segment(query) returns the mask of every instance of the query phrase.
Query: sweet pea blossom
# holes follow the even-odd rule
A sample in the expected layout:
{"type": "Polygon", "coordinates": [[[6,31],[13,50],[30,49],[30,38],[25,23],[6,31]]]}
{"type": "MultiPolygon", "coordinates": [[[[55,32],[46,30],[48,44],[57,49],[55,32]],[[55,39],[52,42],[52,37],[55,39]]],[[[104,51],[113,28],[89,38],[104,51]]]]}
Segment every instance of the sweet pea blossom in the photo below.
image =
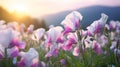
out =
{"type": "Polygon", "coordinates": [[[117,41],[113,41],[111,46],[110,47],[111,50],[114,50],[115,49],[117,45],[117,41]]]}
{"type": "Polygon", "coordinates": [[[75,29],[80,29],[80,21],[82,20],[82,16],[79,12],[75,11],[72,12],[65,17],[65,18],[61,23],[64,27],[65,29],[64,34],[67,34],[69,32],[77,30],[75,29]]]}
{"type": "Polygon", "coordinates": [[[12,28],[14,30],[19,31],[20,29],[19,24],[16,22],[10,22],[7,24],[7,28],[12,28]]]}
{"type": "Polygon", "coordinates": [[[60,62],[61,63],[63,67],[66,67],[66,60],[65,59],[61,59],[60,62]]]}
{"type": "Polygon", "coordinates": [[[116,21],[110,21],[109,26],[110,29],[115,29],[117,25],[116,21]]]}
{"type": "Polygon", "coordinates": [[[99,39],[97,40],[102,42],[100,43],[102,47],[105,47],[106,44],[108,44],[108,39],[105,35],[101,35],[100,40],[99,39]]]}
{"type": "Polygon", "coordinates": [[[64,43],[63,48],[63,49],[68,51],[72,49],[73,44],[77,44],[78,39],[76,35],[74,34],[76,33],[69,33],[67,38],[68,40],[64,43]]]}
{"type": "Polygon", "coordinates": [[[28,52],[21,52],[20,51],[19,56],[21,56],[21,59],[18,63],[18,67],[38,67],[38,61],[39,63],[38,59],[39,61],[39,56],[37,51],[33,48],[30,48],[28,52]]]}
{"type": "Polygon", "coordinates": [[[17,48],[16,46],[8,49],[7,48],[7,53],[8,57],[13,58],[18,56],[19,52],[18,46],[17,48]]]}
{"type": "Polygon", "coordinates": [[[34,25],[30,24],[32,25],[29,25],[28,29],[27,27],[27,33],[30,34],[32,33],[34,29],[34,25]]]}
{"type": "Polygon", "coordinates": [[[59,45],[56,44],[52,45],[52,46],[48,52],[45,56],[47,58],[53,56],[58,56],[59,51],[58,46],[59,45]]]}
{"type": "Polygon", "coordinates": [[[46,33],[46,47],[50,47],[53,43],[54,45],[54,42],[59,42],[57,41],[59,37],[60,36],[62,31],[63,31],[63,28],[60,26],[55,26],[57,27],[53,27],[49,29],[46,33]]]}
{"type": "Polygon", "coordinates": [[[80,52],[79,46],[76,46],[73,51],[73,55],[75,56],[79,56],[80,52]]]}
{"type": "Polygon", "coordinates": [[[0,44],[6,48],[8,47],[11,42],[14,38],[18,38],[16,37],[20,34],[19,33],[15,31],[10,28],[3,30],[0,31],[0,44]]]}
{"type": "Polygon", "coordinates": [[[90,36],[94,34],[95,33],[100,33],[101,31],[104,27],[108,18],[108,16],[102,13],[101,16],[102,17],[98,20],[94,21],[91,25],[87,27],[88,32],[88,36],[89,34],[90,36]]]}
{"type": "Polygon", "coordinates": [[[33,32],[32,39],[35,40],[39,41],[43,36],[45,32],[45,29],[44,28],[40,28],[38,29],[33,32]]]}
{"type": "Polygon", "coordinates": [[[99,55],[103,52],[102,51],[100,44],[95,41],[93,41],[93,49],[95,52],[96,53],[99,55]]]}
{"type": "Polygon", "coordinates": [[[19,48],[20,49],[24,49],[26,45],[26,43],[22,41],[17,38],[14,38],[10,43],[10,45],[8,47],[10,48],[15,46],[19,48]]]}
{"type": "Polygon", "coordinates": [[[41,66],[39,67],[46,67],[46,66],[45,62],[41,61],[41,66]]]}
{"type": "Polygon", "coordinates": [[[93,44],[93,37],[89,36],[86,36],[88,37],[84,39],[85,48],[91,48],[93,44]]]}

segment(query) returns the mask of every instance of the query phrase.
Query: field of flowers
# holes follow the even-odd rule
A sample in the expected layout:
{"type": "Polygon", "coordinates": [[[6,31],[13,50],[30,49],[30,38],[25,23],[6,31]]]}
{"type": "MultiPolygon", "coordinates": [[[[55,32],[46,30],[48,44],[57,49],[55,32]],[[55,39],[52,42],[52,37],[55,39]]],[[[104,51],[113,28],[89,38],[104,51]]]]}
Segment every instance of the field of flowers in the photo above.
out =
{"type": "Polygon", "coordinates": [[[100,19],[96,20],[90,25],[85,29],[82,29],[82,27],[81,22],[83,17],[82,16],[79,12],[75,11],[73,11],[65,17],[65,18],[61,23],[62,26],[57,26],[51,25],[49,28],[49,30],[45,30],[44,28],[39,28],[35,30],[34,29],[34,25],[30,25],[27,29],[24,24],[19,24],[16,22],[10,22],[6,24],[4,20],[1,20],[0,23],[0,67],[120,67],[120,22],[118,21],[111,21],[108,23],[107,21],[108,17],[106,14],[102,13],[100,19]]]}

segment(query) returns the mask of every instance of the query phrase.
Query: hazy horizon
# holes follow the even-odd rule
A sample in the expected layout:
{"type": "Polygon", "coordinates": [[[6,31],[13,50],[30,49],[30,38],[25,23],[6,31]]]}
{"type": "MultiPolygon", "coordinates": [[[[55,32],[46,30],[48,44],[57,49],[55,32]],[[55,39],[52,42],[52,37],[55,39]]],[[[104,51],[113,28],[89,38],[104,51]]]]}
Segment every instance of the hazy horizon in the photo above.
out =
{"type": "Polygon", "coordinates": [[[98,0],[58,0],[60,1],[52,0],[0,0],[0,2],[1,6],[2,6],[8,10],[8,11],[12,12],[16,10],[16,11],[20,11],[25,13],[33,17],[37,17],[49,14],[51,14],[63,11],[76,9],[80,8],[84,8],[85,7],[97,5],[104,6],[113,6],[111,7],[116,6],[120,6],[120,1],[118,0],[100,0],[102,1],[98,0]]]}

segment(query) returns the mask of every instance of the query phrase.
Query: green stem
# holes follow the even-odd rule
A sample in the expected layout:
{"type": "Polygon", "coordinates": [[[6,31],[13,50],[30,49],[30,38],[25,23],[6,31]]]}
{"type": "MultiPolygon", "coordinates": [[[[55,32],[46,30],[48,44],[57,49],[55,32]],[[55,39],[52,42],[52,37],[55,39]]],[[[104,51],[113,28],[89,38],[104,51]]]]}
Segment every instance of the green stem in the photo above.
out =
{"type": "Polygon", "coordinates": [[[83,60],[84,67],[86,67],[84,54],[83,51],[83,46],[85,49],[85,47],[84,43],[83,45],[81,41],[82,39],[82,38],[80,34],[81,33],[82,33],[81,29],[79,33],[79,30],[77,30],[76,33],[78,37],[78,42],[79,46],[81,53],[80,51],[82,58],[82,62],[83,60]]]}
{"type": "Polygon", "coordinates": [[[5,58],[5,67],[9,67],[8,64],[7,52],[7,48],[5,48],[5,56],[4,54],[5,58]]]}

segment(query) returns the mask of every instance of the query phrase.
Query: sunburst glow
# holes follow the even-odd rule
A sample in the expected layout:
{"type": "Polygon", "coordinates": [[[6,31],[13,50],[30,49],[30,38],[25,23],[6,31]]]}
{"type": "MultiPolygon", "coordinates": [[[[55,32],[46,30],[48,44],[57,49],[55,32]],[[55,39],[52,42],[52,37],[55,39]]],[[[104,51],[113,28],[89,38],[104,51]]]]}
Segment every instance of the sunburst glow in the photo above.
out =
{"type": "Polygon", "coordinates": [[[15,4],[11,6],[10,9],[12,11],[23,12],[27,12],[27,7],[25,5],[21,4],[15,4]]]}

